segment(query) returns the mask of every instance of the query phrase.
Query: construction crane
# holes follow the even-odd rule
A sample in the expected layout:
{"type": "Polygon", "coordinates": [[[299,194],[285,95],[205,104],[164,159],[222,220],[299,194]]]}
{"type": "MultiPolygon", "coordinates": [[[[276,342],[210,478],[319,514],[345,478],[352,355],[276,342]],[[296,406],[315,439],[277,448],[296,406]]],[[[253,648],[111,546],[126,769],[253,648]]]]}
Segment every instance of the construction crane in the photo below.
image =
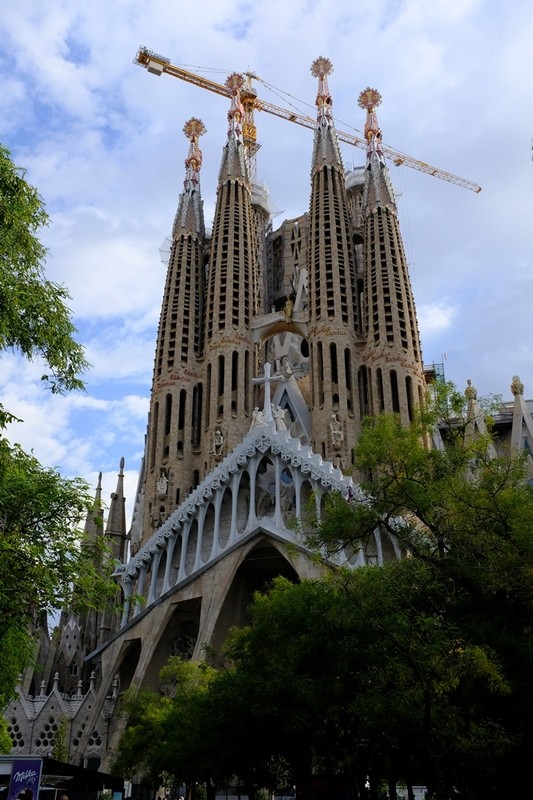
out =
{"type": "MultiPolygon", "coordinates": [[[[243,124],[243,139],[252,158],[258,148],[256,129],[253,115],[255,110],[265,112],[310,129],[315,129],[317,121],[312,118],[284,108],[258,98],[256,90],[252,86],[252,79],[260,80],[257,76],[250,72],[244,73],[246,80],[240,94],[245,113],[243,124]]],[[[146,69],[150,73],[158,76],[165,73],[217,94],[230,97],[232,92],[229,87],[175,65],[168,59],[143,46],[137,52],[134,63],[146,69]]],[[[398,166],[404,165],[478,193],[482,190],[479,185],[471,181],[427,164],[386,145],[380,146],[384,156],[398,166]]],[[[336,128],[338,140],[366,150],[367,142],[362,138],[336,128]]]]}

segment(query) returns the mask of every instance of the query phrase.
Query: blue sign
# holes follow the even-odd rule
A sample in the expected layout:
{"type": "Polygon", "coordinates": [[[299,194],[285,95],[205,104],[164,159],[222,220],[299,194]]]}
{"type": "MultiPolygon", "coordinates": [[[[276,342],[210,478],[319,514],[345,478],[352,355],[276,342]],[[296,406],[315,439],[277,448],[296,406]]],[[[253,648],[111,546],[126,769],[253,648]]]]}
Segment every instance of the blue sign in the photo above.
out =
{"type": "Polygon", "coordinates": [[[13,764],[9,791],[8,800],[38,800],[42,763],[41,759],[26,759],[22,760],[15,760],[13,764]]]}

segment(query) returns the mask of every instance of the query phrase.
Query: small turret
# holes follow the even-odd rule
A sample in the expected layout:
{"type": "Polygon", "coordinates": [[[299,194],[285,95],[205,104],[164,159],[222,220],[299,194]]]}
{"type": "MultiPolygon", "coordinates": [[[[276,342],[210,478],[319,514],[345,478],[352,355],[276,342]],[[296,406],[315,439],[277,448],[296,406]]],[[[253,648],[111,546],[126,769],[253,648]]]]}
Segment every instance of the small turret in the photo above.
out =
{"type": "Polygon", "coordinates": [[[103,535],[103,520],[104,514],[102,504],[102,471],[98,476],[95,498],[92,506],[87,515],[84,527],[84,534],[86,539],[90,542],[95,541],[97,537],[103,535]]]}
{"type": "Polygon", "coordinates": [[[110,507],[105,532],[106,539],[110,544],[113,558],[121,562],[125,561],[126,525],[124,487],[124,458],[122,457],[120,461],[116,490],[111,496],[110,507]]]}

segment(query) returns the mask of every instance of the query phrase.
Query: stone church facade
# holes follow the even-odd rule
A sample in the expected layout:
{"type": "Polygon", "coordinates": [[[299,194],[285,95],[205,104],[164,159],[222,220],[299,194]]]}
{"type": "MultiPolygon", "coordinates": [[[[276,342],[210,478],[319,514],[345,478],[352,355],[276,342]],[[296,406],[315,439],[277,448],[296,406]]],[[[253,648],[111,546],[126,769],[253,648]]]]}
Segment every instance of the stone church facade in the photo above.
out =
{"type": "MultiPolygon", "coordinates": [[[[317,81],[317,119],[312,151],[309,211],[272,231],[266,192],[253,182],[252,154],[243,139],[242,77],[228,77],[231,99],[228,134],[222,153],[212,234],[206,235],[200,184],[202,122],[192,117],[183,128],[189,141],[184,188],[176,212],[157,339],[146,441],[131,527],[126,529],[122,461],[106,524],[102,523],[100,484],[86,530],[91,536],[105,535],[118,562],[121,613],[64,614],[52,638],[42,632],[36,668],[21,677],[18,696],[6,711],[15,753],[49,754],[56,736],[62,736],[72,763],[108,770],[122,729],[118,711],[122,694],[129,686],[159,688],[159,671],[171,655],[200,659],[205,643],[219,650],[231,626],[244,623],[251,595],[279,574],[296,581],[318,574],[323,567],[309,557],[301,522],[309,502],[319,510],[322,496],[332,490],[358,497],[359,489],[348,475],[363,416],[396,411],[407,423],[424,397],[425,381],[415,308],[391,182],[381,150],[381,135],[376,116],[377,92],[362,91],[359,103],[365,111],[366,164],[345,172],[334,127],[328,79],[332,64],[322,57],[311,66],[317,81]]],[[[399,558],[397,543],[378,534],[363,548],[338,555],[354,566],[399,558]]],[[[515,437],[531,436],[525,404],[515,437]]]]}

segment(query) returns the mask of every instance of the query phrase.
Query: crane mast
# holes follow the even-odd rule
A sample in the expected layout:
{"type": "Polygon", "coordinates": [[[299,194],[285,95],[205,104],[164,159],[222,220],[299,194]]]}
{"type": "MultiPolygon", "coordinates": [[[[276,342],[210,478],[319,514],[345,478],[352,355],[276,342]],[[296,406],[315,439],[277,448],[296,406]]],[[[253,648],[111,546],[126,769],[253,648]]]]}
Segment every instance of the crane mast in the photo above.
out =
{"type": "MultiPolygon", "coordinates": [[[[260,80],[252,72],[244,73],[246,81],[241,93],[241,99],[245,112],[243,128],[243,139],[252,160],[259,147],[254,120],[254,110],[262,111],[309,129],[315,129],[317,120],[259,98],[252,84],[253,79],[260,80]]],[[[151,73],[158,76],[165,73],[212,92],[230,98],[230,92],[227,87],[212,80],[171,63],[170,59],[166,58],[144,47],[140,47],[133,62],[151,73]]],[[[381,145],[383,155],[397,166],[403,165],[478,193],[482,190],[476,183],[433,166],[386,145],[381,145]]],[[[335,128],[338,140],[351,145],[366,150],[367,146],[366,140],[348,132],[335,128]]]]}

